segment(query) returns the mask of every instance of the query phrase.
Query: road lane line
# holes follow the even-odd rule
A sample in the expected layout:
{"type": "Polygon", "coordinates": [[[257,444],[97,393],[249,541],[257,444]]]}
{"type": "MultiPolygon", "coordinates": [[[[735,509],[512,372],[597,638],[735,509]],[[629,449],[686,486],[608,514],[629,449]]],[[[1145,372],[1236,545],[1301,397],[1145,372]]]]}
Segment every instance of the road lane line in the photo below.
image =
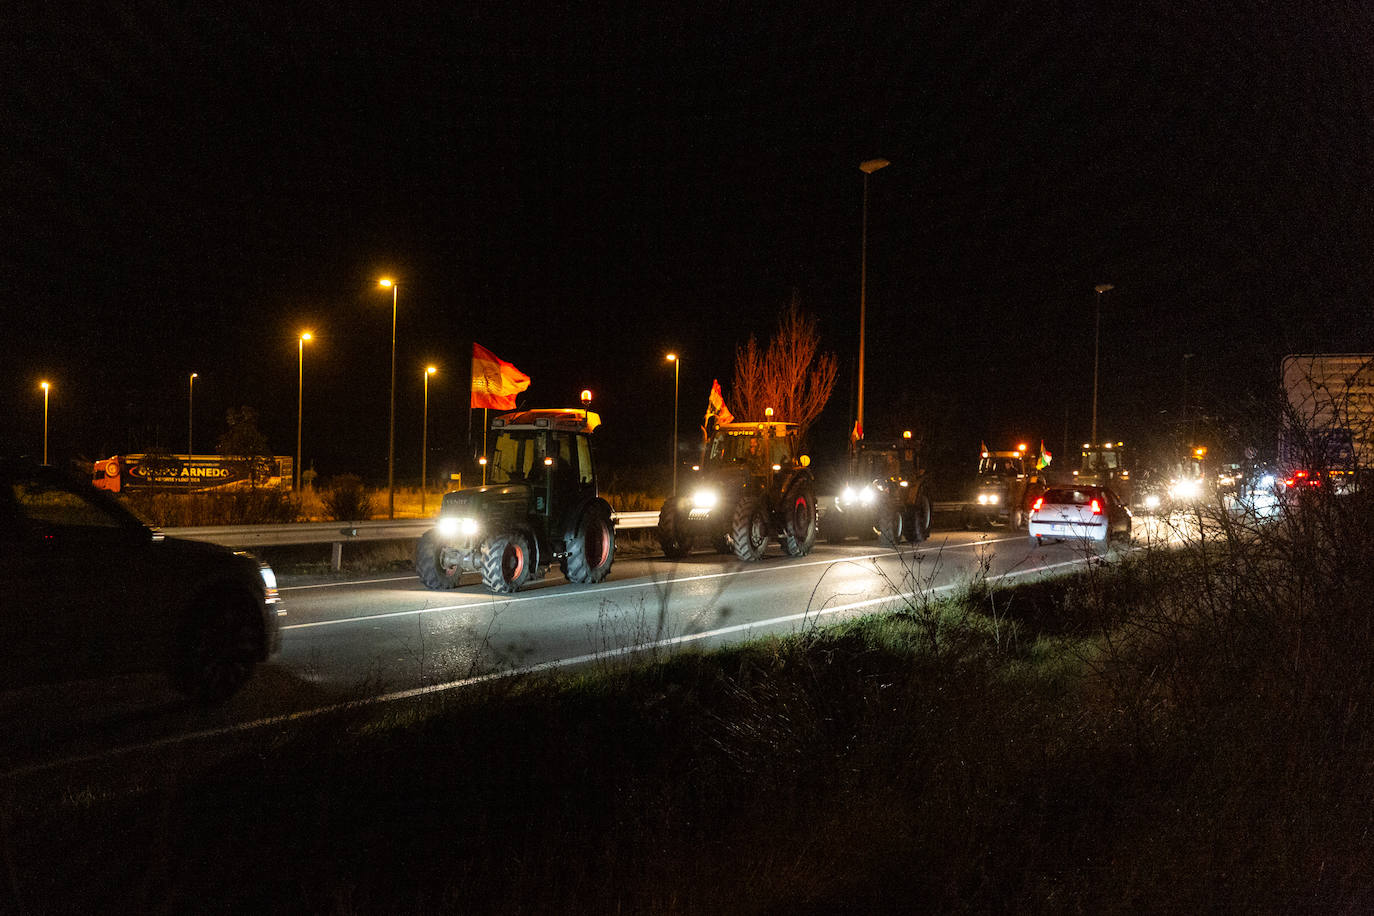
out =
{"type": "MultiPolygon", "coordinates": [[[[48,770],[201,740],[254,731],[263,728],[305,720],[333,713],[460,689],[514,676],[546,672],[591,662],[623,657],[660,648],[669,648],[720,636],[792,622],[869,608],[880,604],[906,601],[926,592],[917,589],[877,597],[828,608],[813,609],[768,620],[729,626],[687,635],[650,641],[627,647],[546,662],[424,687],[414,688],[246,722],[167,737],[137,744],[28,765],[0,773],[0,779],[20,778],[48,770]]],[[[1030,569],[1015,570],[988,578],[988,582],[1012,579],[1074,565],[1090,563],[1093,558],[1077,558],[1030,569]]],[[[950,583],[928,590],[933,596],[958,588],[964,583],[950,583]]]]}
{"type": "MultiPolygon", "coordinates": [[[[522,595],[495,596],[477,596],[471,602],[287,625],[281,627],[282,631],[332,626],[485,607],[550,600],[565,597],[566,592],[543,590],[522,595]]],[[[661,580],[642,581],[597,587],[586,592],[600,595],[616,591],[657,587],[662,585],[703,581],[712,579],[790,570],[814,566],[861,562],[870,559],[898,556],[917,556],[915,552],[908,554],[889,550],[849,557],[821,559],[778,566],[742,566],[734,570],[661,580]]],[[[920,557],[931,551],[955,550],[1020,539],[1003,538],[996,540],[985,540],[955,545],[942,544],[935,548],[926,548],[920,557]]],[[[400,580],[374,580],[379,582],[400,580]]]]}

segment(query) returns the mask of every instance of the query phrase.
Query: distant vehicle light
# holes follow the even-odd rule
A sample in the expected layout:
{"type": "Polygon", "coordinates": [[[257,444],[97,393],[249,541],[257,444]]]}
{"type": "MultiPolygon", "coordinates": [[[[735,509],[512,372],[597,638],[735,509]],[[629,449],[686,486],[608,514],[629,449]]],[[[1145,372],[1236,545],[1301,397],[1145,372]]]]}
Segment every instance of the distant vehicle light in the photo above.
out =
{"type": "Polygon", "coordinates": [[[1200,495],[1202,487],[1201,479],[1192,478],[1175,481],[1170,487],[1170,496],[1176,499],[1195,499],[1200,495]]]}
{"type": "Polygon", "coordinates": [[[1263,489],[1269,489],[1273,487],[1276,481],[1274,475],[1268,474],[1262,477],[1259,482],[1259,487],[1263,489]]]}
{"type": "Polygon", "coordinates": [[[1154,493],[1152,493],[1145,496],[1144,502],[1145,507],[1149,509],[1156,509],[1160,506],[1161,502],[1159,495],[1154,493]]]}
{"type": "Polygon", "coordinates": [[[694,507],[700,509],[709,509],[714,508],[718,501],[718,494],[713,490],[704,489],[696,491],[693,495],[692,502],[694,507]]]}

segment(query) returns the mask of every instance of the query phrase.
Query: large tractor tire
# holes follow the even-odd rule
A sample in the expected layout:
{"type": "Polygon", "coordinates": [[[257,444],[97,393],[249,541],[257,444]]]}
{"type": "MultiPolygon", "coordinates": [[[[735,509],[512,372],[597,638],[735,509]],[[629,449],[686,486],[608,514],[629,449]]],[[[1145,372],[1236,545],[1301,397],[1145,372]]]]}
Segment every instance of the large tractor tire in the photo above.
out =
{"type": "Polygon", "coordinates": [[[420,579],[425,586],[433,590],[446,590],[458,587],[462,569],[456,565],[447,567],[442,565],[442,545],[435,530],[431,529],[423,534],[418,540],[415,553],[415,568],[420,579]]]}
{"type": "Polygon", "coordinates": [[[758,561],[764,557],[768,538],[768,514],[762,500],[757,497],[746,497],[739,500],[733,513],[731,533],[735,555],[742,561],[749,562],[758,561]]]}
{"type": "Polygon", "coordinates": [[[670,498],[663,506],[660,512],[657,528],[657,537],[661,548],[668,559],[679,559],[687,555],[691,548],[691,538],[681,530],[680,517],[676,509],[675,500],[670,498]]]}
{"type": "Polygon", "coordinates": [[[782,508],[784,515],[783,533],[781,539],[782,545],[790,557],[800,557],[809,554],[813,548],[817,533],[817,510],[813,488],[804,481],[800,481],[792,485],[784,496],[782,508]]]}
{"type": "Polygon", "coordinates": [[[565,539],[567,553],[562,562],[563,571],[568,580],[575,583],[598,583],[605,579],[611,568],[614,556],[614,526],[609,513],[594,503],[582,512],[573,530],[565,539]]]}
{"type": "Polygon", "coordinates": [[[482,560],[482,573],[484,584],[494,593],[511,593],[516,591],[529,580],[532,570],[532,551],[527,536],[517,532],[495,536],[486,544],[482,560]]]}
{"type": "Polygon", "coordinates": [[[914,502],[909,515],[909,522],[906,526],[906,535],[913,544],[924,542],[930,535],[932,509],[929,497],[921,491],[914,502]]]}
{"type": "Polygon", "coordinates": [[[877,530],[880,542],[884,547],[895,548],[899,546],[903,531],[903,516],[898,506],[889,499],[879,510],[877,530]]]}

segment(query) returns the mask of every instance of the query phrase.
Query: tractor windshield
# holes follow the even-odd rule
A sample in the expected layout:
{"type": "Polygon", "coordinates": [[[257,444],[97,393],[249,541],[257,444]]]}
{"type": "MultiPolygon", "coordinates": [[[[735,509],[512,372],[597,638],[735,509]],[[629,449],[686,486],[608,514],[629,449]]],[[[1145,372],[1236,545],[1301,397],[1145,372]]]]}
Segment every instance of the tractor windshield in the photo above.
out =
{"type": "Polygon", "coordinates": [[[546,434],[541,431],[507,431],[499,433],[488,459],[487,482],[496,485],[526,482],[535,468],[542,465],[544,454],[544,438],[546,434]]]}

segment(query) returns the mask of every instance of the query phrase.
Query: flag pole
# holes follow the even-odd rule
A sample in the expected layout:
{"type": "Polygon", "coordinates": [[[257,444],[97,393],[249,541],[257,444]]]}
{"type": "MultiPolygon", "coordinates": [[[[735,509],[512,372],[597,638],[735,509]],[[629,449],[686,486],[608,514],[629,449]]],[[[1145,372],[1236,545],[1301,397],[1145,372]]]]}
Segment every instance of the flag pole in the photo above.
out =
{"type": "MultiPolygon", "coordinates": [[[[488,408],[483,407],[483,456],[486,457],[487,447],[487,435],[488,421],[487,423],[488,408]]],[[[482,465],[482,485],[486,486],[486,476],[487,466],[484,462],[482,465]]]]}

